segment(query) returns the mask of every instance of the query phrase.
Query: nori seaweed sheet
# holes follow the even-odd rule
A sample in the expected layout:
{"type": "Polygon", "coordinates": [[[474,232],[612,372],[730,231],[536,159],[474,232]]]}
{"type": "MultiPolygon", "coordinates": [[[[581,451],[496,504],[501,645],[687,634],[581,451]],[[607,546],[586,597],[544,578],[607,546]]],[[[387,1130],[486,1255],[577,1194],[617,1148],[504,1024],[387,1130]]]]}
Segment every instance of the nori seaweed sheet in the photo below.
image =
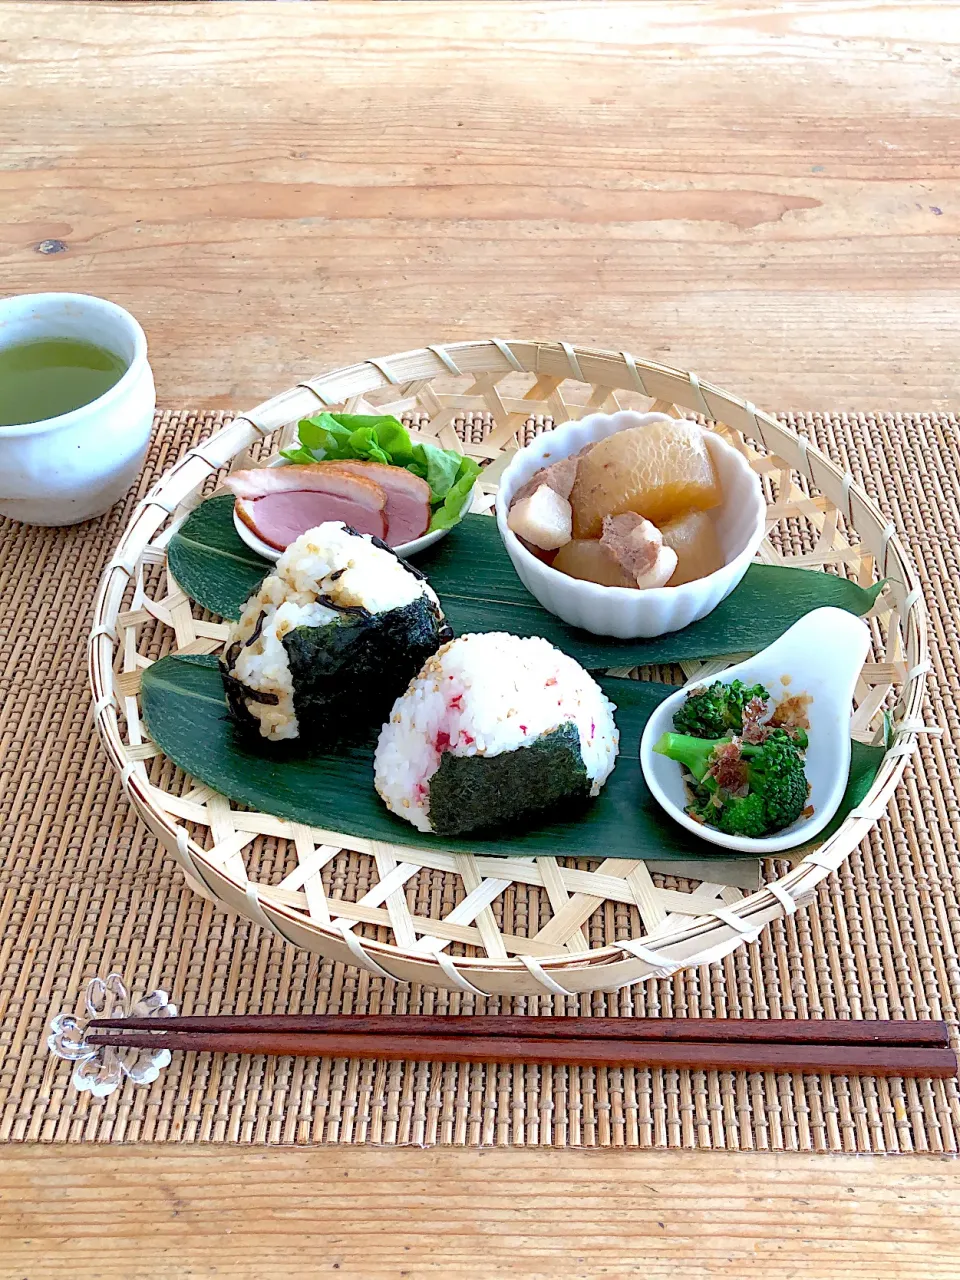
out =
{"type": "Polygon", "coordinates": [[[232,674],[226,662],[222,658],[217,661],[223,683],[228,707],[231,715],[238,726],[246,732],[259,734],[260,723],[247,707],[245,699],[266,703],[275,704],[280,700],[276,693],[266,693],[248,688],[232,674]]]}
{"type": "Polygon", "coordinates": [[[543,811],[569,807],[590,797],[590,785],[580,748],[578,731],[574,723],[568,722],[540,736],[528,746],[493,756],[456,756],[449,752],[443,754],[439,767],[430,780],[430,820],[435,834],[453,836],[473,831],[514,826],[543,811]]]}
{"type": "Polygon", "coordinates": [[[430,599],[422,595],[408,605],[378,614],[346,615],[322,627],[297,627],[283,637],[294,688],[293,702],[298,721],[300,740],[306,745],[353,740],[386,720],[395,699],[404,692],[427,658],[452,636],[452,631],[430,599]]]}

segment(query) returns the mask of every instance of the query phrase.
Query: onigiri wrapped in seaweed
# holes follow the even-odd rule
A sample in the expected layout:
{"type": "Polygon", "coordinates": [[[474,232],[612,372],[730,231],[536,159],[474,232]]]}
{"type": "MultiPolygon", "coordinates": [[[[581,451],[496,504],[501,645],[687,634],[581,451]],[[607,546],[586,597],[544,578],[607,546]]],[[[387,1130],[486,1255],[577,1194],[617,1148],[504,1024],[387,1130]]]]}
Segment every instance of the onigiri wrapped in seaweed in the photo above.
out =
{"type": "Polygon", "coordinates": [[[521,639],[505,633],[469,634],[448,643],[429,659],[403,695],[396,700],[375,752],[375,787],[389,809],[421,830],[451,836],[487,828],[508,827],[598,794],[615,765],[619,738],[612,705],[592,678],[572,659],[541,638],[521,639]]]}
{"type": "Polygon", "coordinates": [[[308,745],[321,745],[351,738],[382,723],[392,703],[430,654],[453,635],[426,579],[377,539],[360,534],[340,522],[328,522],[306,532],[291,544],[247,604],[229,635],[221,667],[229,708],[237,724],[274,742],[299,738],[308,745]]]}

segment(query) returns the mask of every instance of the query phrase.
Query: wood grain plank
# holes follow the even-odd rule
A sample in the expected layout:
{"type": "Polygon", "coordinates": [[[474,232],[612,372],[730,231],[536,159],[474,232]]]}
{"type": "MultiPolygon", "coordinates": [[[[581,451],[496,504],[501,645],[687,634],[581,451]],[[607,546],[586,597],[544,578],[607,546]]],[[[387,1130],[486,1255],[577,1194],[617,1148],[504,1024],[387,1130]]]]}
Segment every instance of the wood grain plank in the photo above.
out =
{"type": "Polygon", "coordinates": [[[363,1279],[440,1276],[474,1280],[500,1275],[534,1280],[640,1276],[690,1280],[740,1280],[748,1270],[771,1280],[869,1280],[894,1273],[899,1280],[953,1280],[960,1268],[960,1190],[955,1163],[932,1157],[875,1159],[789,1155],[640,1151],[249,1148],[116,1146],[5,1148],[0,1155],[0,1275],[30,1280],[63,1273],[85,1280],[157,1280],[230,1276],[236,1280],[286,1274],[294,1259],[297,1275],[363,1279]]]}
{"type": "Polygon", "coordinates": [[[575,5],[0,4],[0,290],[75,289],[104,293],[133,308],[148,329],[161,402],[246,406],[332,364],[436,341],[499,334],[609,344],[696,371],[769,407],[950,407],[960,386],[953,338],[960,318],[960,130],[956,128],[960,11],[938,4],[595,4],[575,5]]]}

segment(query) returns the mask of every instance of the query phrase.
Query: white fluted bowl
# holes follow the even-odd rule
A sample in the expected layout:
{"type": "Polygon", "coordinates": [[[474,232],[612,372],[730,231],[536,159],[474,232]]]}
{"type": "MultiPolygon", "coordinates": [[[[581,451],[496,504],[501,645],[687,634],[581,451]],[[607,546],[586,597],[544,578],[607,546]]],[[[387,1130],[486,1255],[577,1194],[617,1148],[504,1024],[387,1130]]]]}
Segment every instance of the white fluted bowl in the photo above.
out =
{"type": "Polygon", "coordinates": [[[702,430],[724,493],[723,505],[712,512],[725,563],[716,572],[683,585],[640,590],[604,586],[572,577],[538,560],[506,525],[512,495],[537,471],[619,431],[660,420],[666,415],[623,411],[612,415],[595,414],[570,422],[540,436],[516,454],[502,475],[496,502],[496,516],[501,537],[520,580],[543,606],[567,623],[595,634],[623,639],[650,638],[681,629],[709,614],[740,583],[764,536],[766,505],[759,479],[741,453],[713,432],[702,430]]]}

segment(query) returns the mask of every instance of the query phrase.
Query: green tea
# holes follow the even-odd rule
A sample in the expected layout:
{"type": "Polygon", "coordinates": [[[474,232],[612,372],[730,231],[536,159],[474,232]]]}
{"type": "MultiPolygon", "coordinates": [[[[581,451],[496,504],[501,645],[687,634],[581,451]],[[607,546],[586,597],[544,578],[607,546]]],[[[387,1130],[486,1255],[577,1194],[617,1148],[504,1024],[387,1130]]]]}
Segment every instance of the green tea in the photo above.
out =
{"type": "Polygon", "coordinates": [[[112,352],[83,340],[61,338],[39,339],[0,349],[0,427],[33,423],[67,413],[94,401],[120,380],[126,370],[126,363],[112,352]]]}

